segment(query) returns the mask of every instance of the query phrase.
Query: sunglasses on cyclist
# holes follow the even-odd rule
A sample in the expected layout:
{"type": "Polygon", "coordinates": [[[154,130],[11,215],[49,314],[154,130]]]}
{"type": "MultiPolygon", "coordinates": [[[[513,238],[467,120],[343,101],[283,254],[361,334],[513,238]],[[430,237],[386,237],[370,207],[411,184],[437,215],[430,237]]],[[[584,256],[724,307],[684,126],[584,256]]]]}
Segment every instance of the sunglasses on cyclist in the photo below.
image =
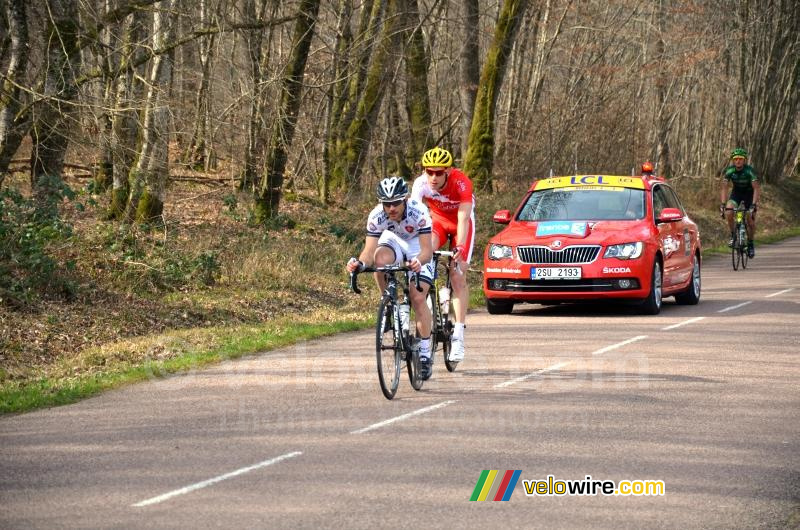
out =
{"type": "Polygon", "coordinates": [[[404,199],[399,199],[399,200],[383,202],[383,206],[386,207],[395,207],[399,206],[403,203],[404,199]]]}
{"type": "Polygon", "coordinates": [[[428,175],[433,176],[439,176],[443,175],[446,171],[446,169],[440,169],[436,170],[428,169],[426,168],[425,170],[428,175]]]}

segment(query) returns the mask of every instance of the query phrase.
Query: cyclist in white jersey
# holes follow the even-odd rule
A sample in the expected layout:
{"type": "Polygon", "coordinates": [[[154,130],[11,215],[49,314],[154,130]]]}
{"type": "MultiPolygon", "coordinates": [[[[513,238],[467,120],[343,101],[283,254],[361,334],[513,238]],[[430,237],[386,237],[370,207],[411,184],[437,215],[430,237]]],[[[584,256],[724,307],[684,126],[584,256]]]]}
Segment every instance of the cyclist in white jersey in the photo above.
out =
{"type": "MultiPolygon", "coordinates": [[[[358,258],[351,257],[345,268],[351,273],[362,270],[366,266],[407,265],[420,276],[421,293],[414,288],[409,289],[411,303],[416,315],[417,333],[420,338],[420,374],[423,379],[428,379],[432,371],[430,340],[432,316],[426,301],[428,291],[433,282],[434,274],[432,260],[433,252],[431,236],[432,222],[427,207],[418,201],[406,199],[410,189],[401,177],[387,177],[378,184],[377,196],[380,203],[370,213],[367,220],[365,244],[358,258]]],[[[387,287],[383,273],[375,273],[375,278],[381,293],[387,287]]]]}

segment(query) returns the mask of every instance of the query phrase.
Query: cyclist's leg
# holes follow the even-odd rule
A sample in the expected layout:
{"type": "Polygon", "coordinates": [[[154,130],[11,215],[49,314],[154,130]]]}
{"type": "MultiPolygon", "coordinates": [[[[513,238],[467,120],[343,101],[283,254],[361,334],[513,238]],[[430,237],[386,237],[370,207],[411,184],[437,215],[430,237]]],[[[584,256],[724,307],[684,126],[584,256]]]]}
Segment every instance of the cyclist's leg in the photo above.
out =
{"type": "MultiPolygon", "coordinates": [[[[378,267],[395,264],[401,264],[404,255],[407,250],[407,246],[404,241],[389,231],[384,231],[378,241],[378,245],[375,252],[374,259],[375,266],[378,267]]],[[[386,285],[385,274],[375,272],[375,278],[381,293],[385,289],[386,285]]]]}
{"type": "Polygon", "coordinates": [[[729,246],[732,246],[733,242],[733,236],[735,228],[734,211],[733,211],[738,205],[738,201],[735,200],[733,193],[732,193],[725,205],[725,218],[732,238],[729,246]]]}

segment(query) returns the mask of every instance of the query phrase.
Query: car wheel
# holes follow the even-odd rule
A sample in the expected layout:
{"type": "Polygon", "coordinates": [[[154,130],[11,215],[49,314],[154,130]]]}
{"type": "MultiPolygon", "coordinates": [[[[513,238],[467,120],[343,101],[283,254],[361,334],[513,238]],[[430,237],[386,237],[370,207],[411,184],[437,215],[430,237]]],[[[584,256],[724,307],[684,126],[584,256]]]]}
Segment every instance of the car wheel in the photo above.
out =
{"type": "Polygon", "coordinates": [[[510,314],[513,310],[513,302],[498,300],[486,299],[486,305],[487,309],[490,314],[510,314]]]}
{"type": "Polygon", "coordinates": [[[675,295],[675,299],[678,304],[687,305],[695,305],[699,302],[701,290],[701,278],[700,261],[696,255],[693,258],[692,277],[685,291],[682,292],[675,295]]]}
{"type": "Polygon", "coordinates": [[[660,312],[662,304],[662,274],[660,262],[656,259],[654,262],[651,283],[651,288],[648,296],[642,303],[640,307],[640,311],[642,314],[655,315],[660,312]]]}

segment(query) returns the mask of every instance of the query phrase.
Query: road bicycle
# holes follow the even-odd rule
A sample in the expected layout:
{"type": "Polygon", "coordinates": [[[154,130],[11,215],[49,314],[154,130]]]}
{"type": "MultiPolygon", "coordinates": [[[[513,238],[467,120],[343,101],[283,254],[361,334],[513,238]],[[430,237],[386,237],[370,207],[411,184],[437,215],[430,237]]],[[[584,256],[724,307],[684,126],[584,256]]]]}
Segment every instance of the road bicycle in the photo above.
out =
{"type": "Polygon", "coordinates": [[[441,344],[445,366],[449,372],[455,371],[459,361],[450,361],[449,357],[454,326],[451,314],[451,305],[450,301],[451,289],[450,267],[452,266],[454,253],[449,251],[435,251],[433,255],[434,273],[434,284],[429,291],[427,301],[432,313],[431,354],[432,361],[434,360],[437,349],[441,344]],[[440,261],[440,258],[447,258],[446,261],[440,261]]]}
{"type": "Polygon", "coordinates": [[[732,265],[734,270],[738,270],[740,263],[743,270],[746,269],[748,260],[748,239],[745,218],[745,214],[748,210],[745,206],[743,200],[736,209],[726,208],[733,211],[735,216],[735,227],[733,237],[733,244],[731,248],[732,265]]]}
{"type": "MultiPolygon", "coordinates": [[[[402,363],[405,363],[412,388],[420,391],[424,381],[420,376],[419,351],[419,341],[411,331],[416,329],[416,325],[411,323],[408,273],[411,269],[406,266],[390,265],[379,267],[365,267],[361,271],[350,273],[350,287],[357,294],[362,293],[357,284],[358,273],[375,272],[383,273],[386,279],[386,285],[378,307],[376,326],[376,353],[379,382],[384,396],[390,400],[395,396],[399,385],[402,363]],[[397,273],[403,273],[404,282],[397,279],[397,273]]],[[[415,288],[419,291],[423,290],[419,284],[419,275],[415,273],[415,288]]]]}

